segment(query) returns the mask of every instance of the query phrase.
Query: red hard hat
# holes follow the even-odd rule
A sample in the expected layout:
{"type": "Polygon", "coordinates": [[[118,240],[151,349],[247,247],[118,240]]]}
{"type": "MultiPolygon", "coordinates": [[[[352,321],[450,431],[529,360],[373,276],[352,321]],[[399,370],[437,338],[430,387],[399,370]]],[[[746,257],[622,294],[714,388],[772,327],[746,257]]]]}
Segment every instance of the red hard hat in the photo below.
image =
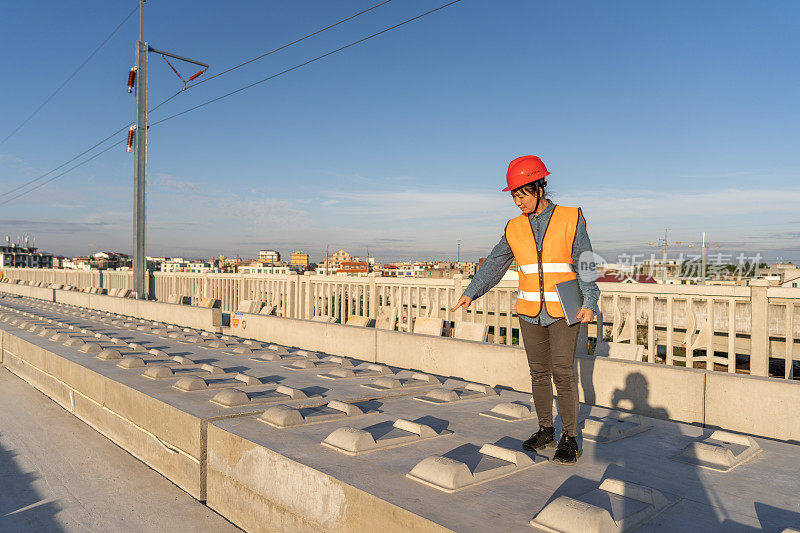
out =
{"type": "Polygon", "coordinates": [[[510,191],[537,180],[541,179],[550,174],[539,157],[530,155],[515,158],[509,165],[507,173],[507,187],[501,191],[510,191]]]}

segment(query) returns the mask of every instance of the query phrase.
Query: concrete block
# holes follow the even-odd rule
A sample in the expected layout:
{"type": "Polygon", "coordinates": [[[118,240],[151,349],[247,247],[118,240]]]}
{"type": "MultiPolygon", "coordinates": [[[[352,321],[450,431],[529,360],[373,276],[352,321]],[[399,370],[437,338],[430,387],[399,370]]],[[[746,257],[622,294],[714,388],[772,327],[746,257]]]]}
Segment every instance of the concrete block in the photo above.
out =
{"type": "Polygon", "coordinates": [[[435,389],[427,392],[423,395],[417,396],[413,399],[428,403],[437,404],[451,403],[475,399],[482,399],[499,396],[493,388],[486,385],[474,383],[469,383],[464,386],[451,389],[435,389]]]}
{"type": "Polygon", "coordinates": [[[489,325],[482,323],[477,323],[462,321],[456,321],[454,331],[453,337],[459,339],[473,341],[483,342],[487,340],[489,325]]]}
{"type": "Polygon", "coordinates": [[[418,334],[441,336],[444,322],[444,320],[440,318],[426,317],[418,317],[414,320],[413,333],[418,334]]]}
{"type": "Polygon", "coordinates": [[[266,384],[266,382],[254,377],[239,373],[231,377],[218,377],[212,378],[196,376],[189,376],[179,379],[173,386],[173,388],[186,392],[202,390],[207,390],[232,387],[254,386],[266,384]]]}
{"type": "Polygon", "coordinates": [[[495,405],[491,410],[481,412],[478,414],[488,417],[510,422],[524,420],[529,420],[535,418],[535,412],[531,411],[531,407],[520,403],[510,402],[506,402],[495,405]]]}
{"type": "Polygon", "coordinates": [[[339,320],[335,317],[330,315],[315,315],[311,320],[316,322],[329,323],[335,323],[339,320]]]}
{"type": "Polygon", "coordinates": [[[168,295],[166,302],[167,303],[175,304],[184,305],[189,303],[189,298],[182,294],[173,293],[173,294],[168,295]]]}
{"type": "Polygon", "coordinates": [[[80,352],[88,354],[99,354],[103,349],[99,343],[91,342],[87,342],[79,348],[80,352]]]}
{"type": "Polygon", "coordinates": [[[264,305],[266,306],[262,307],[258,314],[263,315],[273,315],[276,313],[276,309],[277,309],[275,305],[264,305]]]}
{"type": "Polygon", "coordinates": [[[198,306],[202,308],[218,308],[221,306],[221,302],[219,299],[211,298],[202,298],[198,306]]]}
{"type": "Polygon", "coordinates": [[[120,360],[122,357],[119,351],[115,349],[111,348],[105,348],[97,354],[96,358],[103,360],[120,360]]]}
{"type": "Polygon", "coordinates": [[[673,458],[679,461],[714,470],[726,472],[759,454],[761,449],[758,443],[751,436],[743,435],[717,430],[712,433],[708,438],[691,443],[673,458]]]}
{"type": "Polygon", "coordinates": [[[356,315],[352,315],[346,320],[346,325],[364,327],[368,327],[371,320],[369,317],[358,316],[356,315]]]}
{"type": "Polygon", "coordinates": [[[342,366],[334,362],[319,359],[315,360],[306,358],[307,359],[299,359],[285,365],[281,365],[282,368],[295,371],[306,370],[321,368],[334,368],[342,366]]]}
{"type": "Polygon", "coordinates": [[[538,464],[543,464],[548,461],[545,457],[538,455],[532,457],[521,451],[505,448],[492,444],[484,444],[475,454],[471,454],[461,460],[444,456],[431,456],[421,461],[406,475],[409,478],[445,492],[452,493],[478,484],[487,482],[519,472],[538,464]]]}
{"type": "Polygon", "coordinates": [[[325,438],[321,445],[349,455],[358,455],[415,443],[452,434],[454,432],[444,429],[437,430],[428,425],[403,419],[398,419],[392,423],[387,422],[361,429],[350,427],[342,427],[337,429],[325,438]]]}
{"type": "Polygon", "coordinates": [[[119,368],[128,369],[140,369],[146,367],[146,363],[141,357],[129,355],[125,355],[120,361],[117,365],[119,368]]]}
{"type": "Polygon", "coordinates": [[[645,419],[639,415],[622,413],[618,411],[613,411],[607,415],[602,417],[596,417],[592,416],[586,419],[581,434],[584,439],[600,443],[606,443],[615,441],[635,435],[651,429],[652,425],[645,419]]]}
{"type": "Polygon", "coordinates": [[[252,405],[270,403],[275,403],[290,400],[304,399],[309,397],[303,390],[285,386],[279,385],[276,389],[264,391],[255,391],[247,392],[234,388],[225,389],[216,394],[210,401],[215,404],[225,407],[236,407],[246,405],[252,405]]]}
{"type": "Polygon", "coordinates": [[[593,356],[596,357],[606,357],[631,361],[637,361],[641,362],[644,354],[644,345],[615,342],[608,342],[602,341],[596,345],[593,356]]]}
{"type": "Polygon", "coordinates": [[[240,301],[236,312],[241,313],[248,313],[253,314],[257,313],[261,308],[263,304],[258,300],[243,300],[240,301]]]}
{"type": "Polygon", "coordinates": [[[296,408],[281,404],[270,407],[257,419],[271,426],[278,428],[283,428],[327,422],[344,419],[349,419],[375,412],[363,409],[357,405],[336,400],[332,400],[325,405],[296,408]]]}
{"type": "Polygon", "coordinates": [[[434,376],[422,373],[413,373],[411,377],[399,378],[401,377],[381,377],[370,383],[360,385],[363,387],[374,390],[383,391],[394,389],[406,389],[410,388],[434,385],[440,385],[439,380],[434,376]]]}
{"type": "Polygon", "coordinates": [[[549,531],[555,531],[567,533],[602,532],[624,532],[631,531],[647,523],[665,509],[676,502],[677,498],[663,494],[657,490],[649,487],[615,479],[608,478],[603,481],[597,489],[575,498],[560,496],[549,503],[531,521],[531,525],[549,531]]]}
{"type": "Polygon", "coordinates": [[[324,373],[318,374],[318,377],[334,380],[341,379],[345,379],[357,377],[365,377],[377,375],[394,375],[393,371],[388,366],[367,363],[357,368],[346,368],[334,369],[324,373]]]}
{"type": "Polygon", "coordinates": [[[397,309],[390,307],[381,307],[378,312],[376,320],[375,327],[377,329],[394,331],[397,323],[397,309]]]}
{"type": "Polygon", "coordinates": [[[173,368],[164,364],[148,365],[142,376],[152,379],[161,379],[177,377],[181,377],[187,375],[211,376],[225,374],[225,370],[218,366],[209,364],[192,365],[188,365],[177,368],[173,368]]]}

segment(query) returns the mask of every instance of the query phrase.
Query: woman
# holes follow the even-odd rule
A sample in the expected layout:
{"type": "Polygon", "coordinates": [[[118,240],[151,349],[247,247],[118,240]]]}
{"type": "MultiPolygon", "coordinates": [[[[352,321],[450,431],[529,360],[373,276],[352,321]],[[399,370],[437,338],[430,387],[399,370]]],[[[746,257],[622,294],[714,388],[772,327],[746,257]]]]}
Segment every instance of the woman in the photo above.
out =
{"type": "MultiPolygon", "coordinates": [[[[525,450],[537,450],[556,445],[552,409],[552,379],[556,388],[563,431],[552,461],[562,464],[574,464],[580,455],[576,440],[578,429],[578,399],[574,357],[579,329],[578,323],[568,326],[555,291],[555,284],[577,277],[577,268],[581,254],[592,251],[581,208],[556,205],[547,198],[545,176],[550,175],[541,159],[535,156],[522,156],[509,163],[506,188],[522,214],[508,222],[503,235],[454,307],[468,309],[471,302],[487,292],[500,281],[514,258],[518,264],[519,284],[517,312],[531,373],[533,398],[540,429],[522,444],[525,450]]],[[[594,320],[599,292],[591,271],[578,278],[584,302],[576,317],[583,323],[594,320]]]]}

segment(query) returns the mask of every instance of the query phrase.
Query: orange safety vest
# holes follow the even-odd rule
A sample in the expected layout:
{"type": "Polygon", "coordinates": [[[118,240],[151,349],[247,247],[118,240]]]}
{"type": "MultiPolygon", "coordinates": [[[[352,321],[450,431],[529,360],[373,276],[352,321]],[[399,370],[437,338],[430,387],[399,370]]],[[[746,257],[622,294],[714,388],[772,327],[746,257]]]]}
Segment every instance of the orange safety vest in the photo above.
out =
{"type": "Polygon", "coordinates": [[[578,277],[573,267],[572,252],[579,217],[584,219],[580,208],[555,205],[541,244],[536,242],[528,214],[522,214],[509,221],[506,227],[505,236],[518,265],[519,284],[516,305],[517,313],[532,316],[538,316],[541,309],[541,301],[544,300],[547,313],[554,318],[565,317],[557,295],[555,285],[578,277]]]}

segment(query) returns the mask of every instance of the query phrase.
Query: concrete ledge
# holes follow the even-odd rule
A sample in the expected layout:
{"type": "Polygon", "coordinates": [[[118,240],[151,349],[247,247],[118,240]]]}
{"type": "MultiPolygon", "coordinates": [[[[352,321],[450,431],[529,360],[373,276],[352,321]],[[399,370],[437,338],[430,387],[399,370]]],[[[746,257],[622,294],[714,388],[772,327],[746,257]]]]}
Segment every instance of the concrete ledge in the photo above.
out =
{"type": "Polygon", "coordinates": [[[208,427],[207,505],[245,530],[255,532],[288,531],[320,531],[360,533],[364,531],[375,531],[404,533],[408,531],[423,532],[449,530],[413,513],[345,483],[333,477],[224,430],[211,423],[208,427]]]}
{"type": "Polygon", "coordinates": [[[583,403],[627,411],[654,418],[665,419],[697,424],[704,423],[706,377],[712,374],[704,370],[620,360],[579,356],[577,358],[579,400],[583,403]]]}
{"type": "Polygon", "coordinates": [[[226,330],[229,334],[267,342],[272,342],[289,346],[295,346],[309,350],[321,351],[333,355],[347,356],[374,363],[377,330],[370,328],[264,315],[244,313],[234,313],[237,320],[231,319],[232,326],[226,330]]]}
{"type": "Polygon", "coordinates": [[[0,291],[20,296],[24,296],[54,302],[54,289],[49,288],[15,284],[14,283],[2,282],[0,285],[0,291]]]}
{"type": "Polygon", "coordinates": [[[202,443],[202,421],[154,398],[106,377],[68,359],[3,331],[4,366],[58,403],[67,410],[200,500],[206,497],[202,478],[201,459],[204,455],[202,443]]]}
{"type": "Polygon", "coordinates": [[[71,291],[47,289],[54,293],[54,301],[100,311],[110,312],[127,316],[178,325],[206,331],[218,332],[222,324],[222,309],[213,309],[151,301],[131,299],[98,294],[94,294],[71,291]]]}
{"type": "Polygon", "coordinates": [[[800,401],[800,382],[763,377],[711,372],[706,377],[706,409],[705,422],[707,426],[796,442],[800,441],[800,418],[795,413],[800,401]]]}
{"type": "Polygon", "coordinates": [[[376,362],[445,376],[457,377],[466,381],[484,383],[493,386],[500,385],[527,392],[531,391],[530,375],[525,353],[521,348],[448,338],[393,331],[376,330],[377,340],[376,362]]]}

